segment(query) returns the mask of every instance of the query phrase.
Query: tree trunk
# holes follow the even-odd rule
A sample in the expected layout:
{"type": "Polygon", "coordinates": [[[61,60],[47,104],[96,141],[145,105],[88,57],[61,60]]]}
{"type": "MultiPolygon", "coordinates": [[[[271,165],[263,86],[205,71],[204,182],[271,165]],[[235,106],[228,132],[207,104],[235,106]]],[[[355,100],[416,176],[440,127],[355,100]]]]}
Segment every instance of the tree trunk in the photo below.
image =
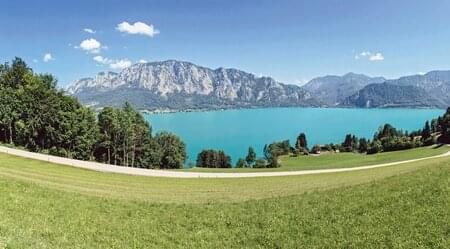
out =
{"type": "Polygon", "coordinates": [[[13,144],[12,131],[12,125],[10,121],[9,126],[9,140],[10,144],[13,144]]]}
{"type": "Polygon", "coordinates": [[[133,142],[132,160],[131,167],[134,167],[135,155],[135,145],[133,142]]]}
{"type": "Polygon", "coordinates": [[[108,164],[112,163],[111,162],[110,160],[111,158],[110,151],[110,147],[109,145],[107,150],[108,158],[108,164]]]}

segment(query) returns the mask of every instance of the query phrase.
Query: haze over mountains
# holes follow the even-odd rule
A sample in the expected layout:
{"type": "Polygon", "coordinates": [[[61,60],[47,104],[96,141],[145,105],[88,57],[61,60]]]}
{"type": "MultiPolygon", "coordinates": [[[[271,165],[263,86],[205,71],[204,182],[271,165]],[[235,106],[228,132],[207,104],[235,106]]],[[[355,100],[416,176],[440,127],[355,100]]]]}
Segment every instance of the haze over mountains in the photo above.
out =
{"type": "Polygon", "coordinates": [[[233,108],[310,106],[311,107],[359,107],[363,108],[386,107],[409,107],[420,108],[433,107],[444,108],[450,105],[450,71],[433,71],[423,75],[406,76],[395,80],[387,80],[382,77],[371,77],[361,74],[349,73],[342,76],[326,76],[313,79],[303,86],[283,84],[269,77],[259,77],[241,70],[220,68],[214,69],[198,66],[192,63],[173,60],[167,61],[135,64],[118,73],[108,72],[99,73],[95,78],[83,78],[73,83],[66,89],[68,93],[79,98],[82,103],[95,107],[110,106],[120,106],[127,100],[138,108],[144,110],[161,110],[220,109],[233,108]]]}

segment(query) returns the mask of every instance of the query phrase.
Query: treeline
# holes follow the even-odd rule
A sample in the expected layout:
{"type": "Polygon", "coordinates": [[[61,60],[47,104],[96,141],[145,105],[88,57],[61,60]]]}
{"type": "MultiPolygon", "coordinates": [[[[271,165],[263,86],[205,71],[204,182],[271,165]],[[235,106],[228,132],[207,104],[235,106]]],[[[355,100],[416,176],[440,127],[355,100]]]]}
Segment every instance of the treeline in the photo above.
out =
{"type": "MultiPolygon", "coordinates": [[[[431,145],[438,143],[450,143],[450,106],[443,115],[431,121],[426,121],[422,129],[408,133],[409,132],[397,129],[390,124],[386,124],[380,127],[375,133],[372,139],[360,138],[352,134],[346,134],[342,143],[336,144],[332,143],[321,145],[316,144],[312,148],[308,148],[307,138],[305,133],[300,133],[297,138],[294,147],[291,147],[289,140],[280,141],[271,143],[264,146],[262,158],[257,158],[255,151],[251,146],[249,149],[246,157],[238,159],[236,163],[236,168],[272,168],[279,167],[279,157],[287,155],[294,156],[313,154],[319,154],[323,151],[334,152],[353,152],[369,154],[374,154],[384,152],[402,150],[431,145]]],[[[226,165],[227,169],[232,166],[228,156],[222,151],[205,150],[200,153],[197,160],[197,167],[224,167],[221,165],[226,165]]]]}
{"type": "Polygon", "coordinates": [[[207,149],[209,150],[204,150],[199,153],[197,158],[196,165],[197,167],[218,168],[231,168],[232,166],[231,161],[231,157],[225,154],[225,152],[221,150],[217,150],[207,149]]]}
{"type": "Polygon", "coordinates": [[[24,147],[31,151],[47,153],[54,155],[83,160],[91,160],[123,166],[149,168],[182,168],[186,159],[186,151],[185,144],[175,135],[164,132],[152,136],[151,125],[143,119],[142,115],[126,103],[122,109],[106,107],[97,116],[91,109],[83,106],[75,98],[65,95],[63,91],[57,89],[55,77],[47,74],[35,74],[21,58],[15,58],[11,64],[7,63],[0,65],[0,142],[24,147]]]}

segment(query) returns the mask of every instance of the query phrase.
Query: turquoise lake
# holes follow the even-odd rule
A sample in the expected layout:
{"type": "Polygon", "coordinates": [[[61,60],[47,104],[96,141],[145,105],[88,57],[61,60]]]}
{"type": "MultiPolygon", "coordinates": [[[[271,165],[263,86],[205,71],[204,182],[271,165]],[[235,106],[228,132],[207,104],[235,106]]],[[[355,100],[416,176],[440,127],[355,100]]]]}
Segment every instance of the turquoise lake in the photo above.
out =
{"type": "Polygon", "coordinates": [[[380,125],[389,123],[398,128],[411,131],[422,128],[425,121],[443,114],[445,110],[433,109],[354,109],[332,108],[270,108],[268,109],[247,109],[203,112],[188,112],[161,114],[146,114],[145,119],[150,122],[154,132],[163,131],[170,131],[180,136],[187,146],[188,156],[188,163],[194,163],[199,152],[207,148],[223,150],[232,157],[233,164],[241,157],[245,157],[249,146],[253,146],[258,153],[258,157],[263,157],[262,152],[264,145],[275,141],[290,139],[291,144],[295,144],[295,139],[300,132],[306,132],[309,147],[315,144],[336,143],[341,143],[348,132],[357,136],[371,138],[380,125]]]}

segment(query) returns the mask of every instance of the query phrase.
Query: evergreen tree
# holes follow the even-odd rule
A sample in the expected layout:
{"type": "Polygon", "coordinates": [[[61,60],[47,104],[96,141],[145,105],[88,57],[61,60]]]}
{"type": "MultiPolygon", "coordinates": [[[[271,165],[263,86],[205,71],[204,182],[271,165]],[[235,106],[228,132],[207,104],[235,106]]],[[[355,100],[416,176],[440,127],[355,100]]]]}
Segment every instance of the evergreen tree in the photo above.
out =
{"type": "Polygon", "coordinates": [[[308,150],[306,135],[305,133],[300,133],[298,137],[297,138],[296,142],[295,147],[298,151],[308,150]]]}
{"type": "Polygon", "coordinates": [[[358,151],[361,153],[363,153],[367,152],[368,148],[368,142],[365,138],[361,138],[359,141],[358,151]]]}
{"type": "Polygon", "coordinates": [[[424,141],[430,138],[431,136],[431,130],[430,125],[428,120],[427,122],[426,120],[425,125],[421,133],[421,140],[424,141]]]}
{"type": "Polygon", "coordinates": [[[245,160],[247,164],[247,165],[251,167],[255,163],[256,157],[256,153],[253,147],[249,147],[248,149],[248,153],[245,159],[245,160]]]}

